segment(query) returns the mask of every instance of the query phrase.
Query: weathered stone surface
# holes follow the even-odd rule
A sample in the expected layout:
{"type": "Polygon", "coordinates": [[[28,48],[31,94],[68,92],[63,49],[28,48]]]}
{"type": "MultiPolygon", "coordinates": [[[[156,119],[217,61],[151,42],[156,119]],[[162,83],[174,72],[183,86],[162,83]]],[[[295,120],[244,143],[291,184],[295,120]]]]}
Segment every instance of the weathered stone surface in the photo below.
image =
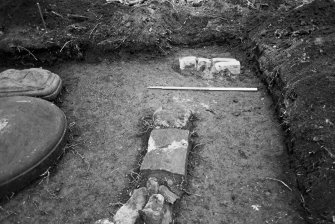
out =
{"type": "Polygon", "coordinates": [[[211,59],[203,58],[198,58],[197,63],[197,71],[199,71],[210,70],[210,69],[212,65],[212,61],[211,59]]]}
{"type": "Polygon", "coordinates": [[[94,224],[115,224],[113,222],[106,218],[107,219],[101,219],[96,221],[94,224]]]}
{"type": "Polygon", "coordinates": [[[135,189],[131,197],[127,202],[127,203],[122,206],[117,212],[113,218],[115,223],[116,224],[134,224],[139,216],[139,212],[138,211],[142,209],[145,205],[147,198],[147,190],[145,187],[141,187],[143,188],[135,189]]]}
{"type": "Polygon", "coordinates": [[[185,57],[179,58],[179,63],[181,71],[182,70],[190,68],[191,69],[196,69],[197,63],[197,58],[194,56],[189,56],[185,57]]]}
{"type": "Polygon", "coordinates": [[[148,152],[159,148],[166,147],[171,144],[176,144],[174,143],[182,142],[187,144],[188,140],[189,132],[188,130],[184,130],[173,128],[169,129],[155,129],[151,132],[150,137],[148,143],[148,152]]]}
{"type": "Polygon", "coordinates": [[[160,185],[164,185],[168,187],[170,191],[180,197],[185,193],[184,190],[187,184],[186,177],[183,175],[173,173],[163,170],[142,170],[141,173],[141,179],[142,177],[141,185],[146,185],[147,182],[150,177],[155,177],[160,185]]]}
{"type": "Polygon", "coordinates": [[[140,212],[142,218],[145,222],[147,224],[161,224],[162,219],[164,214],[164,208],[163,210],[164,202],[164,198],[162,195],[158,194],[155,194],[150,197],[150,198],[144,209],[143,208],[140,212]]]}
{"type": "Polygon", "coordinates": [[[185,75],[198,75],[205,79],[213,79],[217,73],[218,74],[228,71],[230,72],[230,74],[236,75],[240,74],[240,62],[237,60],[233,58],[214,58],[210,59],[204,58],[197,58],[193,56],[187,56],[189,57],[180,58],[179,60],[180,72],[185,75]]]}
{"type": "Polygon", "coordinates": [[[162,170],[170,172],[175,174],[186,175],[186,167],[188,152],[188,142],[183,140],[180,142],[173,142],[166,147],[159,148],[146,153],[141,166],[141,170],[162,170]]]}
{"type": "Polygon", "coordinates": [[[192,114],[192,111],[179,106],[175,106],[168,108],[164,108],[162,107],[156,110],[154,114],[154,126],[157,128],[161,128],[159,127],[166,128],[185,128],[187,125],[192,114]]]}
{"type": "Polygon", "coordinates": [[[149,197],[150,196],[154,194],[157,194],[159,189],[159,186],[157,178],[153,177],[150,177],[147,182],[146,185],[149,197]]]}
{"type": "Polygon", "coordinates": [[[172,224],[173,222],[173,216],[172,209],[171,205],[165,203],[164,206],[164,214],[162,219],[161,224],[172,224]]]}
{"type": "Polygon", "coordinates": [[[236,59],[232,58],[213,58],[211,59],[213,63],[222,62],[231,62],[238,61],[236,59]]]}
{"type": "Polygon", "coordinates": [[[228,70],[231,74],[236,75],[240,74],[240,62],[235,60],[236,61],[232,60],[233,61],[226,61],[216,62],[214,65],[214,69],[212,71],[216,73],[223,72],[226,70],[228,70]]]}
{"type": "Polygon", "coordinates": [[[165,200],[166,201],[172,204],[177,200],[180,198],[180,197],[169,190],[166,186],[162,185],[160,186],[159,187],[159,194],[163,195],[163,196],[165,200]]]}

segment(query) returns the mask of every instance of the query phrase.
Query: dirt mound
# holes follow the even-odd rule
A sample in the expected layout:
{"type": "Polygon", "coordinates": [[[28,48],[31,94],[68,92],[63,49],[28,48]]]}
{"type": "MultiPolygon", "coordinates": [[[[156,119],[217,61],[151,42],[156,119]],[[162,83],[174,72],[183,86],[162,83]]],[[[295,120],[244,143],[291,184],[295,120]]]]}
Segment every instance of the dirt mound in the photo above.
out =
{"type": "Polygon", "coordinates": [[[231,4],[211,2],[201,8],[183,3],[149,1],[132,7],[118,3],[107,3],[101,0],[91,1],[85,0],[57,1],[45,0],[40,6],[46,26],[45,28],[36,3],[28,1],[17,5],[9,4],[2,8],[3,13],[0,17],[3,22],[0,35],[0,52],[15,53],[15,55],[4,55],[8,58],[13,57],[16,61],[20,60],[19,55],[25,63],[42,64],[59,57],[74,58],[83,58],[85,50],[92,49],[97,52],[115,51],[126,48],[136,51],[146,49],[156,50],[163,53],[170,49],[170,45],[180,45],[197,44],[210,41],[221,42],[230,38],[241,31],[241,20],[245,9],[231,4]],[[32,55],[41,54],[41,52],[53,52],[52,58],[49,54],[34,58],[32,55]],[[213,10],[214,5],[219,8],[213,10]]]}
{"type": "Polygon", "coordinates": [[[270,91],[278,102],[278,106],[283,124],[289,135],[288,145],[292,154],[292,165],[296,173],[299,186],[302,193],[301,198],[302,204],[309,215],[312,223],[322,220],[322,222],[333,221],[335,214],[335,202],[334,161],[335,157],[334,142],[335,101],[333,97],[335,93],[334,58],[335,54],[335,17],[335,5],[334,1],[318,0],[311,3],[284,13],[269,19],[251,33],[251,37],[256,43],[257,47],[254,52],[259,62],[259,67],[263,71],[262,76],[268,85],[270,91]]]}

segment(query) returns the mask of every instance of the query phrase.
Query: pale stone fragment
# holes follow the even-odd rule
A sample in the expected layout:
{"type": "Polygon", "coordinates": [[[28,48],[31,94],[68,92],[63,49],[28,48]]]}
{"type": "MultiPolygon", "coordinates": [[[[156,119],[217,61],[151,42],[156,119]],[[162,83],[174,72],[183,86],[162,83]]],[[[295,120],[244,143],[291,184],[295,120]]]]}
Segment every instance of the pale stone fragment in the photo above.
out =
{"type": "Polygon", "coordinates": [[[139,216],[139,212],[138,211],[142,209],[144,206],[146,202],[147,196],[147,190],[145,187],[141,187],[143,188],[135,189],[131,197],[127,202],[127,203],[122,206],[116,213],[114,217],[113,217],[115,224],[134,224],[139,216]]]}

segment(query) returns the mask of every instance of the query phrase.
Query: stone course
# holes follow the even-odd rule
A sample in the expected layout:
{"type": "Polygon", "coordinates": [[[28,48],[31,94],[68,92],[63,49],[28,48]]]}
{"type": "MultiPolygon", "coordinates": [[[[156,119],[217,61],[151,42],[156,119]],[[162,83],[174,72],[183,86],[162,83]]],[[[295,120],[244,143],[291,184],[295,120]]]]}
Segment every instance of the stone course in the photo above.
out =
{"type": "Polygon", "coordinates": [[[196,75],[200,76],[205,79],[213,79],[218,76],[220,77],[227,76],[235,76],[240,74],[240,62],[233,58],[214,58],[210,59],[206,58],[191,56],[187,56],[179,58],[179,67],[181,74],[188,75],[196,75]]]}

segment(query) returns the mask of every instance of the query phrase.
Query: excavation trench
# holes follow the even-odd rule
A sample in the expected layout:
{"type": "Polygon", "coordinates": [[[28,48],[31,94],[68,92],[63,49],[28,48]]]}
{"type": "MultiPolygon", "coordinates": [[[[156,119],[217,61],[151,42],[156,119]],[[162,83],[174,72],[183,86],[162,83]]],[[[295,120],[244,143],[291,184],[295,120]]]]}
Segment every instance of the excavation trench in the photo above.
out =
{"type": "Polygon", "coordinates": [[[132,190],[138,187],[137,174],[139,163],[146,147],[143,143],[143,130],[140,126],[140,122],[144,117],[149,116],[159,107],[180,104],[193,111],[198,118],[194,123],[197,135],[195,147],[191,150],[188,163],[186,192],[182,199],[174,206],[174,223],[304,223],[300,213],[300,194],[296,191],[294,179],[290,169],[282,132],[274,112],[275,107],[264,86],[252,71],[244,54],[238,50],[222,46],[215,45],[206,47],[175,49],[166,57],[143,53],[134,54],[122,52],[112,58],[106,57],[99,63],[75,62],[64,63],[46,68],[60,75],[64,82],[64,91],[57,103],[67,116],[71,132],[64,156],[50,175],[34,183],[1,205],[0,221],[6,223],[22,222],[27,223],[91,223],[99,219],[113,216],[119,207],[127,201],[132,190]],[[211,80],[205,80],[198,77],[181,75],[173,69],[175,61],[178,57],[192,55],[210,58],[224,56],[228,54],[241,61],[242,73],[236,77],[223,77],[211,80]],[[174,86],[257,87],[259,91],[251,93],[238,92],[180,91],[147,90],[147,86],[174,86]]]}

